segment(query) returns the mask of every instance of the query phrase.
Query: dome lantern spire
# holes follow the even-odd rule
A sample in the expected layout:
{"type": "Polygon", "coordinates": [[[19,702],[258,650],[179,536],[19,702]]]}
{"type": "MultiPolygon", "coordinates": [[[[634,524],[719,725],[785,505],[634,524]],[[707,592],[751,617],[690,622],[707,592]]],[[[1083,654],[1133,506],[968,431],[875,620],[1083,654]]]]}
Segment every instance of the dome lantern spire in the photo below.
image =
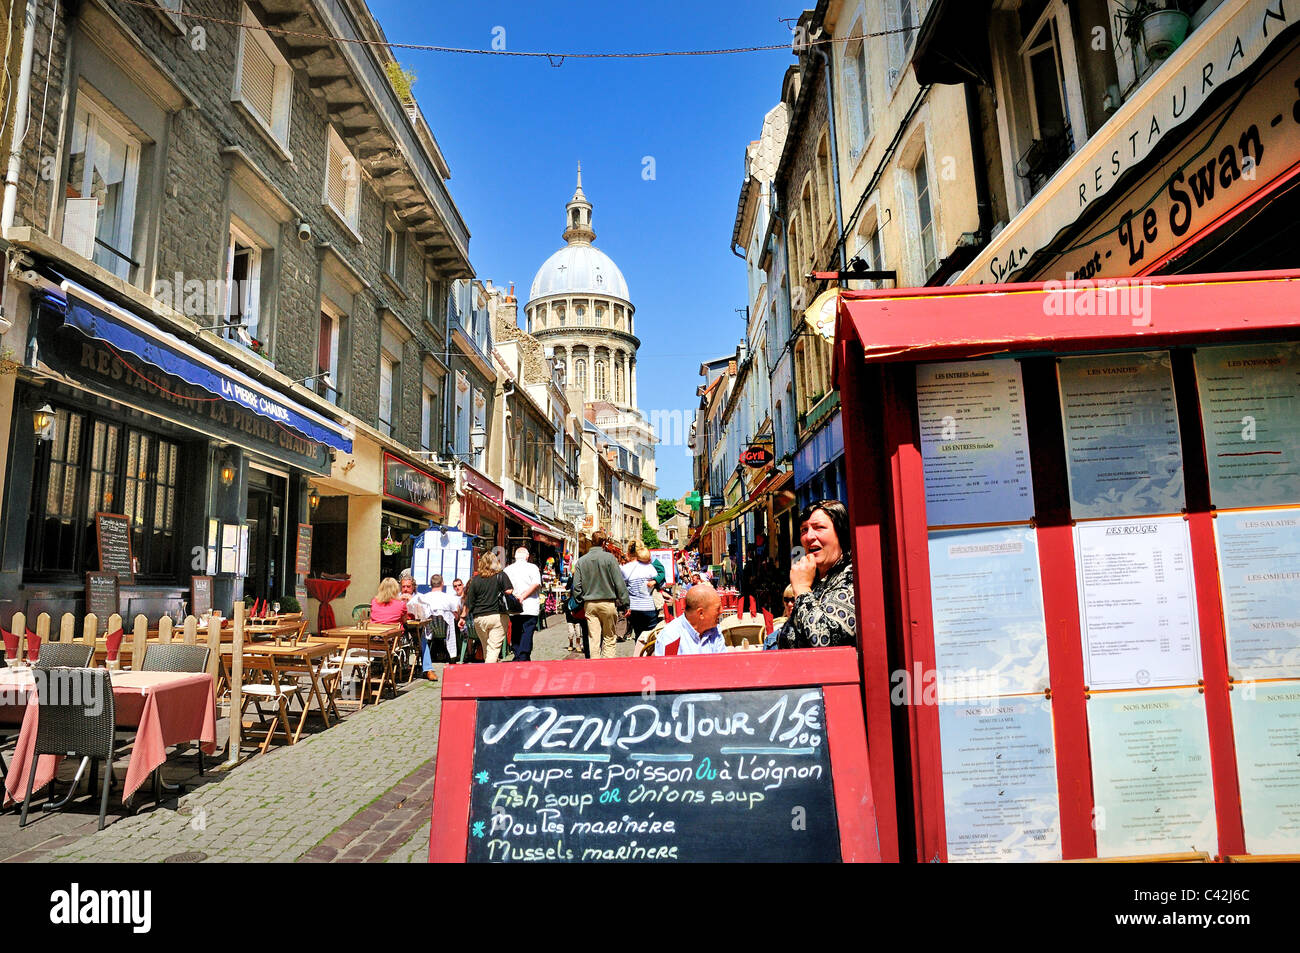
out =
{"type": "Polygon", "coordinates": [[[582,188],[581,164],[579,161],[577,173],[577,185],[574,195],[566,206],[566,227],[562,237],[570,244],[591,244],[595,238],[595,233],[592,227],[592,205],[585,195],[582,188]]]}

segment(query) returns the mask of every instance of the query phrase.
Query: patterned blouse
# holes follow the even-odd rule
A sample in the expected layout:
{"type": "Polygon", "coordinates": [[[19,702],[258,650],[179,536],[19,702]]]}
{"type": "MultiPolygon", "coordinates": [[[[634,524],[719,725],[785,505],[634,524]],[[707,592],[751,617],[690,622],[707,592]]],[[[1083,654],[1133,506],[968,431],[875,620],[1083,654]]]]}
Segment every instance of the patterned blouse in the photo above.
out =
{"type": "Polygon", "coordinates": [[[856,625],[855,590],[851,559],[845,558],[820,579],[815,581],[810,592],[798,596],[790,619],[781,631],[779,641],[780,649],[837,646],[857,646],[856,625]]]}

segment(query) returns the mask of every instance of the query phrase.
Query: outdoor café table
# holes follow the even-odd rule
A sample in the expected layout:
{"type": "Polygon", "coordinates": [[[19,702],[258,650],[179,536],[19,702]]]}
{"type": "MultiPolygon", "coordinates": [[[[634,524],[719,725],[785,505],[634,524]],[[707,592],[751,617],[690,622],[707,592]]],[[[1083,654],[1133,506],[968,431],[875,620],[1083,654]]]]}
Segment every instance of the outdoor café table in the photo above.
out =
{"type": "Polygon", "coordinates": [[[392,685],[392,659],[395,646],[403,631],[403,626],[399,623],[369,623],[364,626],[350,626],[331,628],[321,634],[336,639],[361,636],[368,638],[369,649],[374,652],[383,651],[384,664],[377,695],[382,699],[385,688],[392,685]]]}
{"type": "MultiPolygon", "coordinates": [[[[212,677],[205,673],[140,672],[111,671],[111,677],[117,726],[137,729],[124,782],[123,800],[129,798],[165,761],[168,746],[199,740],[203,752],[211,754],[216,751],[215,702],[212,677]]],[[[20,732],[5,785],[5,804],[24,799],[38,725],[39,711],[38,697],[32,668],[0,670],[0,706],[24,706],[20,732]]],[[[38,761],[34,792],[45,788],[55,776],[61,757],[43,754],[38,761]]]]}
{"type": "MultiPolygon", "coordinates": [[[[336,647],[327,642],[305,642],[295,645],[280,645],[269,643],[244,643],[243,655],[269,656],[275,659],[277,668],[288,672],[305,671],[312,681],[309,696],[315,698],[317,707],[321,713],[326,726],[330,726],[328,710],[320,683],[319,673],[325,659],[336,647]]],[[[301,714],[291,743],[296,743],[300,736],[311,706],[304,700],[301,714]]],[[[228,665],[232,647],[223,646],[223,665],[228,665]]]]}
{"type": "Polygon", "coordinates": [[[278,644],[282,639],[295,635],[300,626],[301,619],[293,621],[278,621],[270,619],[265,621],[245,622],[244,631],[246,635],[259,636],[273,638],[278,644]]]}

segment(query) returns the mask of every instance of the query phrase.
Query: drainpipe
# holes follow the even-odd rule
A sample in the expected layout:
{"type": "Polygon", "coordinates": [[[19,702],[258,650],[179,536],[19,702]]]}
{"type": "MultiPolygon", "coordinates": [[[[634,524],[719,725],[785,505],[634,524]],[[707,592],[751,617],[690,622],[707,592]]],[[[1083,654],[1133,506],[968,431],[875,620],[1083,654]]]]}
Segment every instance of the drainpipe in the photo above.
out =
{"type": "Polygon", "coordinates": [[[15,93],[15,104],[14,125],[7,165],[3,203],[3,208],[0,212],[0,232],[10,229],[15,218],[19,175],[21,167],[21,148],[27,130],[34,45],[37,0],[28,0],[25,12],[21,67],[15,93]]]}

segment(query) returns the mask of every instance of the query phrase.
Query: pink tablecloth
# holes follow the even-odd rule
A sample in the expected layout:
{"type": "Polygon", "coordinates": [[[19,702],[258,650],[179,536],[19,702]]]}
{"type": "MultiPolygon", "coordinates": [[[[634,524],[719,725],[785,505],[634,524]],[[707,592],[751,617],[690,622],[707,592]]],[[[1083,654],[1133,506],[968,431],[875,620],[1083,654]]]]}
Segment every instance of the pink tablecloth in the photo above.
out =
{"type": "MultiPolygon", "coordinates": [[[[113,672],[112,677],[116,722],[119,727],[137,727],[137,734],[128,764],[123,797],[130,797],[165,760],[167,746],[198,740],[204,752],[210,754],[216,750],[214,685],[212,677],[205,673],[131,672],[113,672]]],[[[24,798],[38,722],[35,685],[30,670],[0,670],[0,709],[26,704],[21,729],[6,780],[5,803],[24,798]]],[[[61,757],[43,754],[38,763],[34,791],[42,790],[54,777],[61,757]]]]}

